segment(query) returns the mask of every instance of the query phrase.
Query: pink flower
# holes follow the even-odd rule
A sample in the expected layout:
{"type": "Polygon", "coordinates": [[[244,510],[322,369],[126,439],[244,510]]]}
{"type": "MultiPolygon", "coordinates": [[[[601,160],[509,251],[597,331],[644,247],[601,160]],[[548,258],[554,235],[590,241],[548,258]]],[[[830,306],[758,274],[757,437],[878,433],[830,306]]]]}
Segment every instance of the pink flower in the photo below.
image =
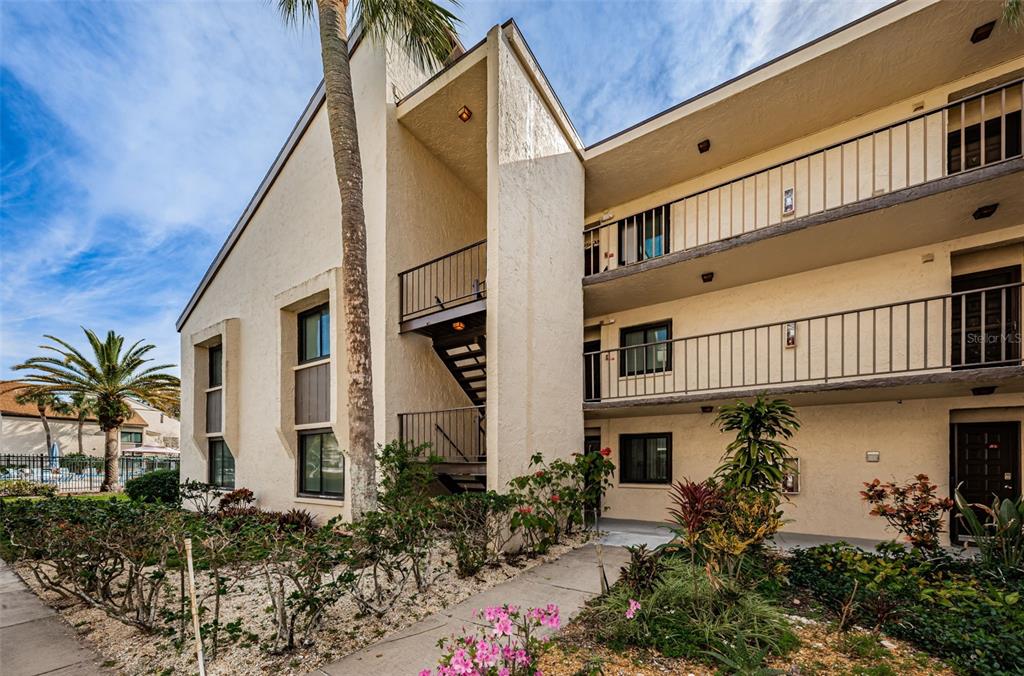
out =
{"type": "Polygon", "coordinates": [[[495,635],[504,636],[512,636],[513,625],[509,617],[506,615],[501,617],[500,617],[494,622],[493,629],[495,635]]]}
{"type": "Polygon", "coordinates": [[[425,669],[420,671],[418,676],[432,676],[432,672],[431,669],[425,669]]]}
{"type": "Polygon", "coordinates": [[[629,607],[624,616],[628,619],[633,619],[637,611],[641,610],[641,604],[637,601],[633,599],[629,599],[629,607]]]}
{"type": "Polygon", "coordinates": [[[551,501],[555,503],[559,502],[560,498],[558,494],[552,494],[550,498],[551,501]]]}
{"type": "Polygon", "coordinates": [[[605,457],[609,457],[610,456],[612,452],[610,448],[609,447],[605,447],[600,450],[600,454],[605,457]]]}
{"type": "Polygon", "coordinates": [[[510,676],[511,672],[510,671],[507,667],[502,667],[498,672],[498,676],[510,676]]]}

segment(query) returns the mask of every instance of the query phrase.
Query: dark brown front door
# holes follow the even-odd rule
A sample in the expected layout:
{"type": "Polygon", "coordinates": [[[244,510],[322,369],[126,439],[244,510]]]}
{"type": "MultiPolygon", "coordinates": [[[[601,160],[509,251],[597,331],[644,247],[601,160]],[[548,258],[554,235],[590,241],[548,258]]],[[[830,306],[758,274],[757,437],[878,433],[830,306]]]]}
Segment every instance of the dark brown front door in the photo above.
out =
{"type": "MultiPolygon", "coordinates": [[[[959,487],[960,492],[969,503],[991,504],[995,496],[1002,498],[1015,498],[1020,495],[1020,457],[1019,422],[994,422],[990,423],[953,423],[951,431],[951,449],[952,487],[959,487]]],[[[951,533],[955,539],[957,535],[958,519],[954,516],[951,521],[951,533]]]]}
{"type": "Polygon", "coordinates": [[[600,366],[602,354],[599,352],[601,348],[601,344],[600,340],[594,340],[584,342],[584,401],[599,401],[601,394],[601,371],[600,366]]]}
{"type": "Polygon", "coordinates": [[[951,303],[951,365],[955,368],[972,368],[1013,365],[1020,362],[1020,286],[1013,286],[1021,281],[1021,266],[1012,266],[977,273],[955,276],[952,280],[953,297],[951,303]]]}

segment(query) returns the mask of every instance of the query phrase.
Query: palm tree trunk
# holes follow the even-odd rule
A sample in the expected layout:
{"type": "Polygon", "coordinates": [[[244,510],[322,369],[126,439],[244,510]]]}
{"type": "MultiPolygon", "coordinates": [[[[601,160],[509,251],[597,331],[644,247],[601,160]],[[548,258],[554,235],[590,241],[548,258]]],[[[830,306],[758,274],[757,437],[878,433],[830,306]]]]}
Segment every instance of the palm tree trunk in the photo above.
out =
{"type": "Polygon", "coordinates": [[[80,412],[78,416],[77,427],[77,442],[78,452],[80,455],[84,455],[83,433],[84,425],[84,413],[80,412]]]}
{"type": "Polygon", "coordinates": [[[49,453],[52,445],[52,440],[51,429],[47,418],[45,405],[38,405],[37,409],[39,417],[45,433],[46,444],[44,453],[49,453]]]}
{"type": "Polygon", "coordinates": [[[100,490],[102,492],[113,492],[119,490],[119,428],[105,429],[104,477],[100,490]]]}
{"type": "Polygon", "coordinates": [[[376,508],[376,473],[374,449],[374,415],[366,254],[366,232],[363,205],[363,181],[350,69],[346,19],[347,0],[318,0],[319,21],[328,118],[336,173],[341,200],[341,210],[343,305],[348,377],[347,391],[350,493],[349,499],[353,518],[376,508]]]}

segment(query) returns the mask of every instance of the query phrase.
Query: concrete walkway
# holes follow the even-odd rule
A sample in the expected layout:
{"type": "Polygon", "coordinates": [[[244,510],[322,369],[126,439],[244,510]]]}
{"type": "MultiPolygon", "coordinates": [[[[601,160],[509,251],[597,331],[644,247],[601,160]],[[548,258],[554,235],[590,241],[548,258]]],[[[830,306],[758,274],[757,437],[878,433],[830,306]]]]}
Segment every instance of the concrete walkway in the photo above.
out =
{"type": "Polygon", "coordinates": [[[4,676],[96,676],[112,673],[99,667],[99,658],[91,651],[80,644],[73,631],[58,615],[38,598],[4,561],[0,560],[0,673],[4,676]]]}
{"type": "MultiPolygon", "coordinates": [[[[549,603],[558,604],[563,625],[581,609],[586,601],[600,593],[600,580],[597,568],[596,547],[591,544],[563,555],[555,561],[538,566],[515,578],[472,597],[456,605],[422,620],[401,631],[329,665],[312,672],[316,676],[353,676],[367,674],[395,676],[416,676],[422,669],[435,667],[441,651],[437,648],[438,640],[460,632],[461,628],[480,623],[473,616],[474,610],[494,605],[511,604],[527,607],[545,606],[549,603]]],[[[611,584],[617,579],[620,568],[629,557],[624,548],[604,546],[605,570],[611,584]]]]}

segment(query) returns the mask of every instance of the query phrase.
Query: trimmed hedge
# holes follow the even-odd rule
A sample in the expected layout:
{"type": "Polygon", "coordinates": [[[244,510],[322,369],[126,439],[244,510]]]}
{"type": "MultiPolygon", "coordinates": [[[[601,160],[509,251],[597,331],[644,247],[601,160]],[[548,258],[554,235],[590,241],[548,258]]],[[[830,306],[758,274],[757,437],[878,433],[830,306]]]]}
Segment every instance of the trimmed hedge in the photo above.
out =
{"type": "Polygon", "coordinates": [[[168,505],[179,505],[181,500],[179,489],[179,473],[177,469],[163,469],[148,473],[130,480],[125,485],[125,492],[134,501],[153,503],[162,503],[168,505]]]}

